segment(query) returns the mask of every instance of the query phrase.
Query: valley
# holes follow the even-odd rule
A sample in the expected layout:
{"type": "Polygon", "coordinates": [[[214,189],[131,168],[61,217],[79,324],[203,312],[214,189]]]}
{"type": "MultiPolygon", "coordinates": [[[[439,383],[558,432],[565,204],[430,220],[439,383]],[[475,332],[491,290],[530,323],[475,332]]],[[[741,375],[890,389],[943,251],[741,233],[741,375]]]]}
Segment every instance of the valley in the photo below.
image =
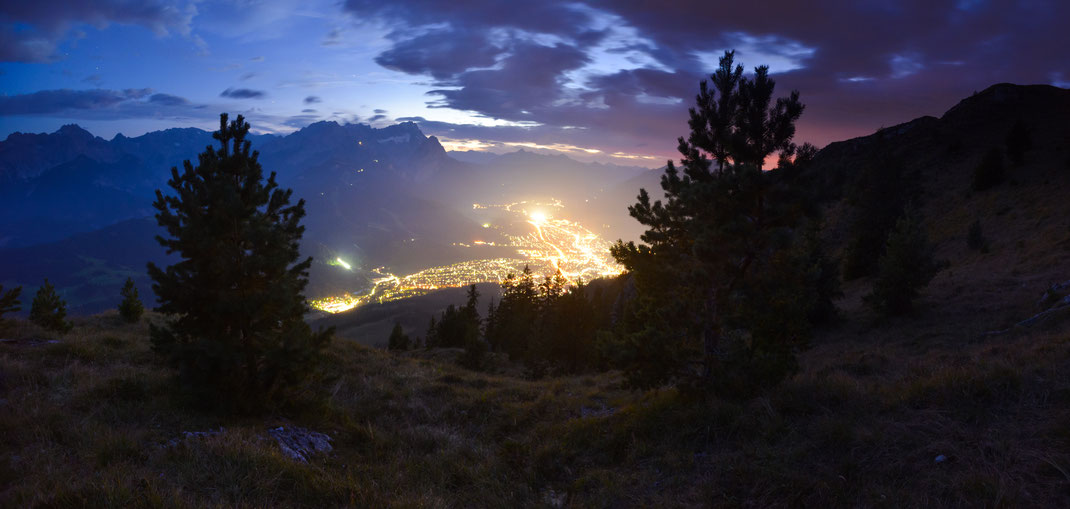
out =
{"type": "MultiPolygon", "coordinates": [[[[488,282],[500,283],[510,274],[520,273],[526,265],[539,278],[560,272],[570,284],[620,274],[622,269],[608,253],[611,243],[580,223],[567,218],[565,206],[560,200],[524,201],[503,204],[473,204],[472,209],[487,235],[481,238],[458,241],[455,245],[472,251],[472,260],[436,266],[401,276],[391,273],[385,266],[371,269],[370,285],[364,289],[310,300],[311,308],[327,313],[341,313],[369,303],[383,303],[427,293],[434,290],[488,282]],[[487,248],[503,248],[512,249],[516,255],[509,257],[481,257],[487,248]]],[[[339,257],[328,263],[338,270],[353,271],[353,265],[339,257]]]]}

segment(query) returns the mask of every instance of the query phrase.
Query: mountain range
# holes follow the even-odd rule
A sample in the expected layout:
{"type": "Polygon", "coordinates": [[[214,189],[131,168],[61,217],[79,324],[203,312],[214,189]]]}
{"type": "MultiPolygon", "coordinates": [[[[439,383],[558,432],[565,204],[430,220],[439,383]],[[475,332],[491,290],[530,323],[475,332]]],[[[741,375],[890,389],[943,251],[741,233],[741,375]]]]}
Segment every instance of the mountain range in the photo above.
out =
{"type": "MultiPolygon", "coordinates": [[[[294,197],[306,200],[304,251],[319,262],[313,265],[310,292],[330,294],[366,285],[370,274],[365,269],[327,276],[324,262],[341,256],[363,269],[386,266],[401,273],[463,260],[472,255],[454,244],[486,233],[470,213],[472,204],[555,198],[567,204],[575,219],[600,225],[617,225],[619,230],[602,230],[601,234],[631,237],[638,234],[627,216],[626,203],[617,204],[615,215],[589,205],[607,186],[653,172],[645,168],[583,163],[561,156],[548,156],[523,151],[490,157],[479,163],[460,161],[449,156],[434,136],[426,136],[411,121],[379,129],[360,124],[315,123],[286,136],[254,135],[249,138],[266,172],[276,171],[281,186],[294,188],[294,197]]],[[[107,141],[75,125],[67,125],[50,134],[11,134],[0,146],[0,284],[35,288],[46,276],[59,287],[74,312],[94,312],[114,305],[112,296],[126,276],[133,276],[144,294],[150,291],[144,271],[145,262],[167,259],[156,243],[152,204],[157,188],[166,191],[171,168],[195,157],[213,142],[210,132],[192,128],[157,131],[133,138],[119,134],[107,141]]]]}

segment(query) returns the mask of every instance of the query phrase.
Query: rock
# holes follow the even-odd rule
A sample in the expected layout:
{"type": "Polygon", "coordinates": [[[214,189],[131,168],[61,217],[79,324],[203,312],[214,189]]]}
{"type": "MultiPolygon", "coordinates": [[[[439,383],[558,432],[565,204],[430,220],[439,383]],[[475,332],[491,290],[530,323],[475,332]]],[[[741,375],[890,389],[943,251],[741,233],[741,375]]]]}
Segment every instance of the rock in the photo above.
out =
{"type": "Polygon", "coordinates": [[[312,454],[319,452],[329,452],[333,449],[330,444],[331,438],[326,434],[310,431],[304,428],[296,427],[287,429],[281,426],[267,431],[278,443],[282,452],[292,459],[306,464],[312,454]]]}

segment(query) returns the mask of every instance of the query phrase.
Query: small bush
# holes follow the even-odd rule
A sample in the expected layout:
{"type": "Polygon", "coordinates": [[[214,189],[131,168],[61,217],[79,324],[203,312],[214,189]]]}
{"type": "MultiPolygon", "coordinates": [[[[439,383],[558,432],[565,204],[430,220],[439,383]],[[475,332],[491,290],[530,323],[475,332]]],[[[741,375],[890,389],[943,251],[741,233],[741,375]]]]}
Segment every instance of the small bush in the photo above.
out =
{"type": "Polygon", "coordinates": [[[4,293],[2,285],[0,285],[0,331],[4,330],[9,323],[2,318],[4,314],[17,312],[21,310],[19,299],[22,290],[21,286],[13,288],[4,293]]]}
{"type": "Polygon", "coordinates": [[[389,337],[388,344],[388,349],[392,351],[404,351],[410,349],[410,339],[403,331],[399,322],[396,322],[389,337]]]}
{"type": "Polygon", "coordinates": [[[132,279],[129,276],[119,294],[123,297],[118,309],[119,313],[123,320],[129,323],[137,323],[144,312],[144,307],[139,299],[137,289],[132,279]]]}
{"type": "Polygon", "coordinates": [[[994,187],[1002,182],[1005,176],[1002,153],[999,148],[993,147],[984,157],[974,171],[972,187],[974,191],[983,191],[994,187]]]}
{"type": "Polygon", "coordinates": [[[72,323],[65,320],[66,314],[66,303],[59,297],[54,288],[46,278],[43,285],[38,289],[32,304],[30,316],[30,321],[46,329],[62,333],[70,331],[73,327],[72,323]]]}
{"type": "Polygon", "coordinates": [[[922,226],[920,216],[916,210],[911,208],[897,223],[895,228],[888,237],[884,254],[880,258],[878,275],[871,294],[864,299],[875,310],[884,315],[895,315],[902,314],[910,310],[919,290],[927,285],[939,269],[933,258],[932,249],[922,226]]]}

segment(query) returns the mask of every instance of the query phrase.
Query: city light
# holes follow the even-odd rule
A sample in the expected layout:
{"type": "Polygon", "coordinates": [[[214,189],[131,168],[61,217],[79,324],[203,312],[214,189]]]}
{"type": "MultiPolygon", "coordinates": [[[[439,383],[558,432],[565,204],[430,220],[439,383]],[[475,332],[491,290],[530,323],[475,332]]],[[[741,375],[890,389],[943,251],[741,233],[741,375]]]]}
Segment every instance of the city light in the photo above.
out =
{"type": "MultiPolygon", "coordinates": [[[[349,293],[310,301],[313,308],[330,313],[343,312],[368,303],[380,303],[423,294],[439,288],[459,287],[477,283],[501,283],[510,274],[519,274],[527,265],[537,277],[549,276],[559,270],[569,284],[620,274],[622,269],[609,254],[611,244],[578,223],[558,217],[551,217],[542,209],[548,207],[564,208],[558,200],[551,203],[520,202],[501,205],[472,204],[474,209],[497,209],[512,215],[520,224],[531,224],[531,231],[522,235],[506,235],[507,244],[473,239],[471,244],[455,241],[456,246],[478,249],[482,246],[513,247],[516,251],[516,257],[471,260],[448,265],[432,267],[409,275],[399,276],[389,273],[384,266],[373,270],[374,277],[370,290],[356,295],[349,293]]],[[[349,265],[338,258],[337,262],[348,269],[349,265]]]]}

